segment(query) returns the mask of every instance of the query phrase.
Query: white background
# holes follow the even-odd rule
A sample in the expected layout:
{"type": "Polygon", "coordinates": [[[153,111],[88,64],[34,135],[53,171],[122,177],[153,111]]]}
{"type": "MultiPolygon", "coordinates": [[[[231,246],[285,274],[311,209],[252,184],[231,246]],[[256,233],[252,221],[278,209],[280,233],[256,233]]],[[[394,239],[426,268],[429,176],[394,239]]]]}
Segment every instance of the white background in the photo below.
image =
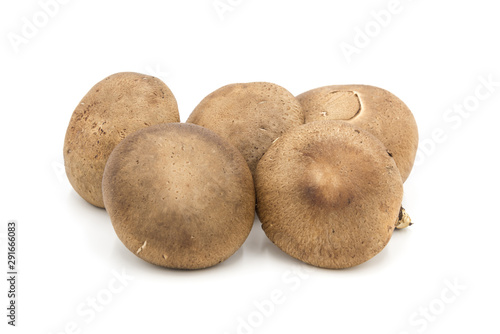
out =
{"type": "Polygon", "coordinates": [[[383,27],[375,23],[372,11],[388,10],[390,0],[340,1],[307,1],[221,0],[232,8],[220,16],[210,1],[123,1],[71,0],[54,11],[45,23],[41,5],[34,0],[2,2],[0,6],[1,176],[0,203],[2,269],[6,265],[5,225],[10,218],[19,221],[19,264],[18,327],[13,329],[6,325],[7,284],[3,278],[0,285],[1,333],[17,333],[444,333],[499,332],[500,277],[498,267],[500,220],[498,216],[500,87],[484,87],[481,78],[500,82],[500,22],[494,0],[457,1],[401,0],[398,10],[383,27]],[[420,129],[421,149],[418,162],[405,186],[404,204],[416,224],[409,229],[396,232],[388,246],[369,262],[345,271],[324,270],[306,266],[284,254],[266,238],[257,221],[246,243],[232,258],[213,268],[196,271],[177,271],[151,266],[133,255],[118,241],[105,211],[89,205],[72,190],[62,170],[63,139],[72,111],[90,88],[104,77],[119,71],[134,71],[156,75],[167,83],[178,100],[182,122],[203,97],[223,85],[236,82],[265,81],[277,83],[296,94],[324,85],[358,83],[380,86],[399,96],[412,109],[420,129]],[[342,43],[354,44],[360,30],[370,29],[369,42],[357,40],[358,52],[348,59],[341,50],[342,43]],[[123,272],[132,277],[124,286],[114,280],[114,272],[123,272]],[[27,20],[39,25],[38,31],[22,37],[27,20]],[[86,304],[97,297],[99,313],[86,304]],[[281,295],[280,303],[268,304],[272,295],[281,295]],[[25,38],[19,46],[12,43],[13,36],[25,38]],[[460,106],[466,111],[460,114],[455,111],[460,106]],[[484,95],[477,100],[476,89],[484,95]]]}

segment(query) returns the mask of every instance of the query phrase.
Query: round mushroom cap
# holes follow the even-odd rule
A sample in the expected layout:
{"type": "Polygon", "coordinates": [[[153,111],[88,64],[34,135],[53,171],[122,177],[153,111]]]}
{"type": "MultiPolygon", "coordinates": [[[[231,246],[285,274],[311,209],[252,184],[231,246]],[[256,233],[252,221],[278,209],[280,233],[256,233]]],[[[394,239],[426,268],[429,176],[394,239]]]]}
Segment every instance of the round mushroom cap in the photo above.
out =
{"type": "Polygon", "coordinates": [[[210,130],[191,124],[170,123],[148,127],[128,136],[117,146],[108,159],[103,178],[103,193],[105,206],[111,218],[112,224],[119,238],[129,250],[145,261],[164,267],[183,269],[198,269],[212,266],[227,259],[243,244],[253,225],[255,209],[255,196],[252,176],[244,159],[236,149],[210,130]]]}
{"type": "Polygon", "coordinates": [[[152,76],[136,73],[125,72],[112,75],[99,82],[86,94],[73,112],[65,137],[64,148],[64,158],[66,173],[71,184],[78,194],[88,202],[98,207],[104,207],[102,196],[102,180],[105,164],[114,147],[127,135],[139,129],[157,124],[180,121],[176,99],[168,87],[160,80],[152,76]]]}
{"type": "Polygon", "coordinates": [[[368,260],[381,251],[389,241],[399,214],[403,193],[402,182],[398,168],[382,143],[371,134],[342,121],[327,120],[322,122],[313,122],[295,128],[278,139],[270,148],[259,162],[256,175],[257,212],[262,224],[263,229],[270,240],[286,253],[302,261],[318,267],[339,269],[355,266],[368,260]]]}
{"type": "Polygon", "coordinates": [[[287,131],[299,125],[304,124],[304,114],[301,106],[297,99],[288,91],[279,85],[263,82],[254,82],[252,83],[240,83],[227,85],[213,92],[203,99],[190,115],[187,122],[192,123],[211,129],[237,147],[246,160],[253,175],[254,174],[258,161],[267,150],[273,141],[287,131]]]}
{"type": "Polygon", "coordinates": [[[304,110],[306,123],[321,120],[342,120],[371,133],[381,141],[393,156],[402,176],[403,182],[408,178],[413,166],[418,146],[418,131],[416,122],[410,110],[401,100],[391,93],[378,87],[363,85],[333,85],[314,89],[297,96],[304,110]]]}

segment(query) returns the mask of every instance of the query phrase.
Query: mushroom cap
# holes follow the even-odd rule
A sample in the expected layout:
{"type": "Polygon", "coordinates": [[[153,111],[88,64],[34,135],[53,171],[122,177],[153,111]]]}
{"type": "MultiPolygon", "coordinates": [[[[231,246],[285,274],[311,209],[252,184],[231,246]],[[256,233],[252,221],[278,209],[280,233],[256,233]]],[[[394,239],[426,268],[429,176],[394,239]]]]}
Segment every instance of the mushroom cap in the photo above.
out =
{"type": "Polygon", "coordinates": [[[103,181],[104,202],[117,235],[127,248],[143,260],[164,267],[183,269],[198,269],[212,266],[228,258],[243,244],[253,226],[255,207],[255,196],[252,176],[244,159],[236,149],[210,130],[191,124],[169,123],[149,127],[138,131],[126,137],[111,154],[106,165],[103,181]]]}
{"type": "Polygon", "coordinates": [[[104,207],[102,196],[102,177],[106,162],[114,147],[128,134],[145,127],[156,124],[180,121],[176,99],[168,87],[160,80],[152,76],[129,72],[124,72],[111,75],[98,83],[85,95],[74,111],[67,129],[64,145],[64,158],[66,173],[71,184],[78,194],[88,202],[98,207],[104,207]]]}
{"type": "Polygon", "coordinates": [[[404,182],[408,178],[413,166],[418,146],[418,131],[416,122],[410,110],[401,100],[391,93],[381,88],[365,85],[334,85],[314,89],[297,96],[304,110],[306,123],[326,119],[342,120],[371,133],[381,141],[393,156],[399,169],[404,182]]]}
{"type": "Polygon", "coordinates": [[[286,253],[304,262],[320,267],[337,269],[351,267],[366,261],[381,251],[390,239],[400,210],[403,193],[402,182],[398,168],[382,143],[371,134],[342,121],[327,120],[305,124],[294,129],[280,137],[269,149],[258,164],[256,175],[257,212],[262,223],[263,229],[270,240],[286,253]]]}
{"type": "Polygon", "coordinates": [[[297,99],[288,91],[279,85],[263,82],[253,82],[251,83],[240,83],[227,85],[216,90],[203,99],[191,114],[187,121],[210,129],[229,141],[231,144],[235,145],[245,158],[253,175],[259,160],[274,140],[290,129],[304,123],[304,114],[301,106],[297,99]]]}

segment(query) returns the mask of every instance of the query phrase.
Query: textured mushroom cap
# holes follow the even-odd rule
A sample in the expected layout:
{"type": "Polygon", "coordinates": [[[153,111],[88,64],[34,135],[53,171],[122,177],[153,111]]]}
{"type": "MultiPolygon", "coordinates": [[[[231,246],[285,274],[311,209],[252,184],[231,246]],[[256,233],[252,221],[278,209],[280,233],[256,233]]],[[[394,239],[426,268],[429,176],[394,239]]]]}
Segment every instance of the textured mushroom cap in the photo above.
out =
{"type": "Polygon", "coordinates": [[[293,95],[284,88],[275,84],[262,82],[245,83],[231,84],[218,89],[204,98],[191,114],[187,121],[210,129],[229,141],[231,144],[235,145],[245,158],[253,175],[259,160],[274,140],[290,129],[304,123],[304,115],[301,105],[293,95]]]}
{"type": "Polygon", "coordinates": [[[269,149],[258,164],[256,175],[257,211],[264,230],[269,239],[286,253],[306,263],[325,268],[345,268],[354,266],[366,261],[381,251],[390,239],[400,210],[403,193],[403,187],[399,171],[383,144],[371,134],[341,121],[329,120],[309,123],[295,128],[278,139],[269,149]]]}
{"type": "Polygon", "coordinates": [[[255,206],[255,196],[252,176],[244,159],[237,150],[210,130],[191,124],[170,123],[153,126],[138,131],[124,139],[113,151],[106,165],[103,181],[104,202],[117,235],[127,248],[143,260],[160,266],[183,269],[197,269],[212,266],[228,258],[243,244],[253,225],[255,206]]]}
{"type": "Polygon", "coordinates": [[[66,134],[64,148],[64,158],[66,173],[71,184],[78,194],[91,204],[100,207],[104,207],[102,196],[102,178],[105,165],[110,154],[116,145],[128,134],[145,127],[156,124],[180,121],[176,100],[169,88],[160,80],[154,77],[137,73],[124,72],[112,75],[98,83],[85,95],[73,113],[66,134]]]}
{"type": "Polygon", "coordinates": [[[408,177],[413,167],[418,145],[418,129],[413,115],[409,109],[401,100],[391,93],[381,88],[364,85],[340,85],[336,86],[327,86],[311,90],[296,97],[303,107],[306,117],[306,123],[321,120],[331,119],[336,120],[343,120],[353,125],[369,132],[378,138],[386,147],[393,156],[399,169],[404,183],[408,177]]]}

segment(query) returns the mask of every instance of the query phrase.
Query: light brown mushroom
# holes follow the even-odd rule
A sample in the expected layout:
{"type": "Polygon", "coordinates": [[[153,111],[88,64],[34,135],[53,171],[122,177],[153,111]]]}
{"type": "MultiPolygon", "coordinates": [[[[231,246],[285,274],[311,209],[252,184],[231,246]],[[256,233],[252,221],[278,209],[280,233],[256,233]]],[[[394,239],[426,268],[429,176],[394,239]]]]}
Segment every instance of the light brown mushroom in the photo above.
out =
{"type": "Polygon", "coordinates": [[[242,155],[231,145],[210,130],[191,124],[170,123],[148,127],[126,137],[113,151],[106,165],[103,181],[104,202],[117,235],[129,250],[145,261],[164,267],[183,269],[198,269],[212,266],[227,259],[243,244],[253,226],[255,207],[255,194],[251,173],[242,155]]]}
{"type": "Polygon", "coordinates": [[[322,120],[342,120],[367,131],[376,136],[386,147],[388,151],[394,158],[399,169],[404,182],[412,170],[418,146],[418,130],[414,117],[410,110],[401,100],[391,93],[378,87],[363,85],[341,85],[337,86],[328,86],[314,89],[297,96],[304,109],[307,123],[322,120]]]}
{"type": "Polygon", "coordinates": [[[342,121],[327,120],[322,122],[313,122],[298,127],[286,133],[273,144],[259,162],[256,175],[257,211],[265,233],[274,244],[291,256],[315,266],[327,268],[348,268],[367,261],[381,251],[389,241],[398,219],[403,193],[402,179],[394,160],[380,141],[369,133],[342,121]]]}
{"type": "Polygon", "coordinates": [[[64,158],[66,173],[71,184],[78,194],[88,202],[99,207],[104,207],[102,196],[102,178],[105,165],[109,155],[117,144],[129,134],[139,129],[156,124],[180,121],[176,100],[169,88],[160,80],[151,76],[137,73],[125,72],[112,75],[96,84],[83,98],[74,111],[68,126],[64,143],[64,158]]]}
{"type": "Polygon", "coordinates": [[[263,82],[231,84],[218,89],[204,98],[191,114],[187,121],[210,129],[229,141],[231,144],[235,145],[245,158],[253,175],[259,160],[269,147],[273,141],[287,131],[304,123],[304,115],[301,105],[293,95],[284,88],[275,84],[263,82]]]}

